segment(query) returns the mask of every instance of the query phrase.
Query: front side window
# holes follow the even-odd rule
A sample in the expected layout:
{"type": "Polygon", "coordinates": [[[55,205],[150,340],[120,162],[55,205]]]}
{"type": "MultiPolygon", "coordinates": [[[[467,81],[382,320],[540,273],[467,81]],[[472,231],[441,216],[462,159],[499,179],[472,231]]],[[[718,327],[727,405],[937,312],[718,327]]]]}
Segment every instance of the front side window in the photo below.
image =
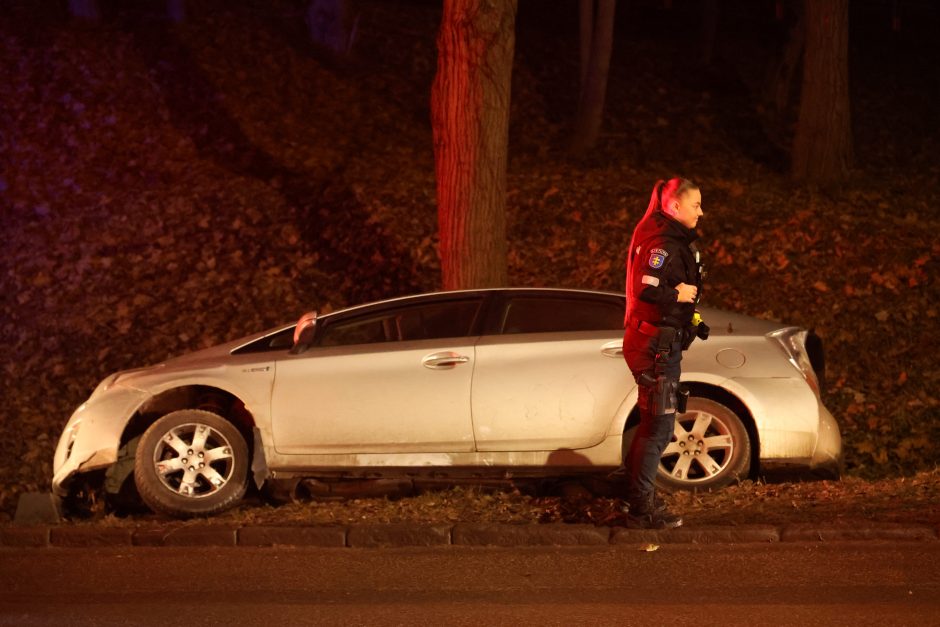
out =
{"type": "Polygon", "coordinates": [[[266,336],[240,347],[232,352],[233,355],[274,351],[285,351],[291,348],[293,344],[293,339],[294,327],[289,327],[271,335],[266,336]]]}
{"type": "Polygon", "coordinates": [[[334,346],[457,337],[463,337],[470,334],[482,301],[478,298],[468,300],[448,301],[409,306],[382,312],[376,312],[329,324],[324,328],[320,346],[334,346]]]}
{"type": "Polygon", "coordinates": [[[568,332],[622,329],[623,324],[623,303],[588,299],[544,297],[517,297],[510,300],[503,313],[501,329],[502,334],[568,332]]]}

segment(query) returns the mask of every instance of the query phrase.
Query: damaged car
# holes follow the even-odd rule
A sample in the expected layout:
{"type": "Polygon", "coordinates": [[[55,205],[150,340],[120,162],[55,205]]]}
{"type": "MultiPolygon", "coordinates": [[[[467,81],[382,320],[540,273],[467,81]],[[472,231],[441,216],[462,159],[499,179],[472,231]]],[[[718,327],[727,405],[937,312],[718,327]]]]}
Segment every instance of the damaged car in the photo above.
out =
{"type": "MultiPolygon", "coordinates": [[[[178,517],[215,514],[241,501],[249,486],[314,479],[323,483],[425,477],[486,481],[610,475],[618,468],[638,421],[636,385],[622,357],[624,294],[578,290],[509,288],[431,293],[356,306],[323,315],[308,312],[299,321],[144,368],[110,374],[68,420],[54,454],[53,492],[68,499],[96,484],[108,495],[130,492],[155,512],[178,517]]],[[[700,313],[713,330],[709,340],[695,342],[684,357],[682,380],[691,393],[686,412],[677,416],[674,435],[661,458],[658,481],[664,489],[716,489],[775,465],[838,470],[842,454],[839,427],[821,399],[823,361],[821,339],[807,330],[704,307],[700,313]]]]}

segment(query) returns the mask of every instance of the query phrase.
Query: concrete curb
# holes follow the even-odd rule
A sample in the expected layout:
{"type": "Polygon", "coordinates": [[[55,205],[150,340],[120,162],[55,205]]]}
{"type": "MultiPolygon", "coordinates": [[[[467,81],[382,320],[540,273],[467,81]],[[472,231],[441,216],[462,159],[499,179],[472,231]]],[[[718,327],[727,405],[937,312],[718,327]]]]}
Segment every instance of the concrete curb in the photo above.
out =
{"type": "Polygon", "coordinates": [[[940,528],[934,528],[924,525],[909,525],[894,523],[871,523],[853,526],[841,525],[821,525],[806,523],[795,523],[786,526],[783,530],[781,541],[844,541],[867,540],[905,540],[909,541],[928,540],[937,540],[940,528]]]}
{"type": "Polygon", "coordinates": [[[547,524],[541,525],[511,524],[460,523],[454,526],[452,543],[456,545],[479,546],[538,546],[553,545],[568,546],[609,544],[610,528],[581,524],[547,524]]]}
{"type": "Polygon", "coordinates": [[[702,544],[729,543],[777,542],[781,540],[782,533],[780,528],[768,525],[756,525],[744,527],[682,527],[671,530],[646,530],[619,528],[613,530],[611,544],[658,543],[698,543],[702,544]]]}
{"type": "Polygon", "coordinates": [[[512,524],[466,523],[429,525],[405,523],[301,526],[200,524],[172,523],[164,526],[114,527],[44,525],[0,527],[0,548],[89,548],[123,546],[160,546],[266,547],[283,546],[375,548],[445,546],[517,547],[522,546],[590,546],[644,544],[689,544],[854,541],[907,541],[928,542],[940,540],[940,528],[926,525],[870,522],[865,524],[795,523],[780,526],[768,525],[687,527],[670,530],[642,530],[603,527],[581,524],[512,524]]]}
{"type": "Polygon", "coordinates": [[[346,547],[347,531],[346,527],[333,526],[282,527],[278,526],[254,526],[241,528],[238,533],[238,545],[259,547],[296,546],[332,547],[346,547]]]}

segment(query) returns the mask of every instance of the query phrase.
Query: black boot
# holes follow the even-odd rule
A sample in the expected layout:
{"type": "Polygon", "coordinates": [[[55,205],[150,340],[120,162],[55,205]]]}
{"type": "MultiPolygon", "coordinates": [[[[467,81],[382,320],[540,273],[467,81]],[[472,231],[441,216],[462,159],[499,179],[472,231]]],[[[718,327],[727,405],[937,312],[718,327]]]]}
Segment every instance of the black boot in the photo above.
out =
{"type": "MultiPolygon", "coordinates": [[[[666,511],[667,506],[664,500],[657,494],[653,498],[653,503],[652,507],[654,511],[662,513],[666,511]]],[[[621,508],[622,513],[627,513],[631,510],[630,502],[639,503],[641,499],[633,499],[628,497],[625,504],[621,508]]],[[[638,505],[634,507],[642,507],[638,505]]]]}
{"type": "Polygon", "coordinates": [[[627,526],[631,528],[646,529],[667,529],[676,528],[682,525],[683,521],[681,517],[670,513],[666,510],[665,503],[655,498],[653,493],[643,498],[628,501],[625,511],[627,515],[627,526]]]}

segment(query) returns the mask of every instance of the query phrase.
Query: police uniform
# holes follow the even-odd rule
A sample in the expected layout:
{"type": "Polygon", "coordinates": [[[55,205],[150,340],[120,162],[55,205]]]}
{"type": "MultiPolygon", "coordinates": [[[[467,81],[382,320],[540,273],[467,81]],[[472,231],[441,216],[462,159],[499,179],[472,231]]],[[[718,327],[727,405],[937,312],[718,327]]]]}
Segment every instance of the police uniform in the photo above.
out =
{"type": "Polygon", "coordinates": [[[679,303],[677,286],[681,283],[696,286],[701,296],[703,275],[700,254],[695,243],[698,233],[656,209],[643,218],[635,230],[627,260],[627,305],[623,346],[624,357],[638,385],[638,403],[641,419],[624,462],[630,514],[652,516],[648,526],[678,526],[682,520],[675,517],[664,516],[662,508],[654,503],[654,481],[661,456],[673,434],[678,401],[681,354],[696,336],[707,337],[707,326],[693,324],[696,303],[679,303]]]}

